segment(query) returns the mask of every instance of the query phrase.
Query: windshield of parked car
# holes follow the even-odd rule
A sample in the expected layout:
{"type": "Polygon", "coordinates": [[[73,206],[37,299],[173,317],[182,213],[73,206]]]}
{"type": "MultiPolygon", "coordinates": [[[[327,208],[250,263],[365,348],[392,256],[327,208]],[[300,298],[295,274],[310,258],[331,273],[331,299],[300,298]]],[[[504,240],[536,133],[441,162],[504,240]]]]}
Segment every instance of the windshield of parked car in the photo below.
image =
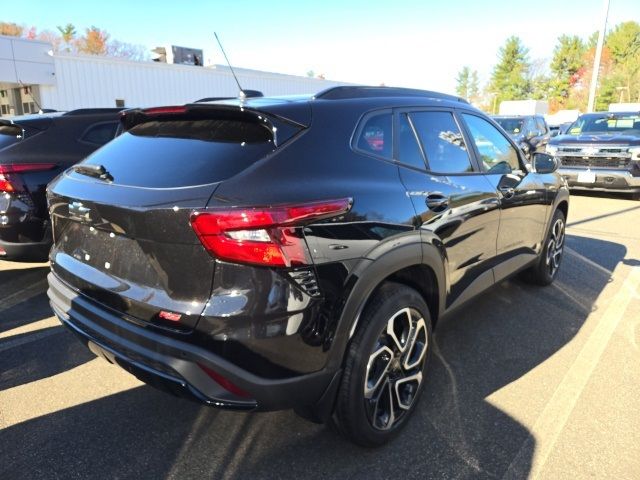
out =
{"type": "Polygon", "coordinates": [[[518,134],[522,132],[524,123],[523,119],[519,118],[496,118],[495,120],[507,133],[512,134],[518,134]]]}
{"type": "Polygon", "coordinates": [[[604,114],[602,115],[586,115],[578,118],[569,128],[566,134],[571,135],[578,135],[584,133],[622,133],[634,135],[640,135],[640,115],[634,114],[604,114]]]}

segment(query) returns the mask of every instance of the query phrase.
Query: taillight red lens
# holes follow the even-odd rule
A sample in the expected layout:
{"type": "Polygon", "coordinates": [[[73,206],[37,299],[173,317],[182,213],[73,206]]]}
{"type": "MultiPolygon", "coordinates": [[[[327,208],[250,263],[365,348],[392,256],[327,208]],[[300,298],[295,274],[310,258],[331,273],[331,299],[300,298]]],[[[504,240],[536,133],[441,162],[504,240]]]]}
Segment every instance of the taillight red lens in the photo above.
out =
{"type": "Polygon", "coordinates": [[[198,364],[203,371],[218,384],[231,393],[240,397],[251,397],[248,393],[236,385],[225,377],[206,366],[201,364],[198,364]]]}
{"type": "Polygon", "coordinates": [[[191,225],[201,242],[214,257],[224,260],[268,266],[293,266],[310,264],[310,259],[302,233],[298,227],[310,222],[340,215],[348,212],[353,201],[348,198],[329,201],[315,202],[297,205],[261,208],[218,210],[195,212],[191,217],[191,225]]]}
{"type": "Polygon", "coordinates": [[[19,177],[14,174],[18,174],[51,170],[57,166],[53,163],[32,163],[30,164],[0,164],[0,192],[6,192],[10,193],[23,191],[24,187],[19,177]]]}

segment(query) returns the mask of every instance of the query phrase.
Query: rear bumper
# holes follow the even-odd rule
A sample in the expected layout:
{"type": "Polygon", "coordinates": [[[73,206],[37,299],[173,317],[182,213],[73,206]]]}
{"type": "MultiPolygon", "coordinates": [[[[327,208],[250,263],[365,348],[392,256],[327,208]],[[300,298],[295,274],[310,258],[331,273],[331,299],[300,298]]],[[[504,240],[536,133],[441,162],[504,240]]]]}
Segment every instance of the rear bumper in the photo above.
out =
{"type": "Polygon", "coordinates": [[[283,379],[270,379],[257,376],[202,348],[189,343],[189,335],[185,334],[184,340],[169,337],[157,331],[133,324],[112,311],[76,292],[52,273],[48,277],[50,303],[59,320],[81,339],[93,352],[122,367],[146,383],[183,397],[221,408],[245,410],[274,410],[315,406],[339,372],[322,371],[283,379]],[[248,397],[240,396],[227,390],[209,376],[201,366],[214,371],[248,394],[248,397]]]}
{"type": "Polygon", "coordinates": [[[640,176],[634,176],[631,171],[627,170],[594,168],[590,171],[596,174],[596,181],[593,183],[584,183],[578,182],[578,177],[579,173],[587,171],[587,168],[578,168],[562,167],[557,171],[567,182],[571,189],[577,189],[616,192],[635,192],[640,191],[640,176]]]}
{"type": "Polygon", "coordinates": [[[31,242],[17,243],[4,241],[0,238],[0,259],[13,260],[46,260],[47,257],[52,244],[51,238],[47,238],[41,242],[31,242]]]}

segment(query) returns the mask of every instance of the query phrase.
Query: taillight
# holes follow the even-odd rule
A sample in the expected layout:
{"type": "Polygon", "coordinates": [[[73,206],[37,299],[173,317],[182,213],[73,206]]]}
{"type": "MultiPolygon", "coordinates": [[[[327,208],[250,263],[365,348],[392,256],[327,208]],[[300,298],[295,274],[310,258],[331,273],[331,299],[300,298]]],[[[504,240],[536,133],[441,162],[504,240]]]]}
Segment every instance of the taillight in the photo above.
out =
{"type": "Polygon", "coordinates": [[[50,163],[34,163],[30,164],[0,164],[0,192],[6,192],[10,193],[15,192],[20,192],[24,191],[24,186],[18,174],[50,170],[56,167],[56,164],[50,163]]]}
{"type": "Polygon", "coordinates": [[[250,395],[245,391],[233,383],[232,381],[213,370],[206,366],[202,364],[198,364],[201,369],[211,378],[217,383],[225,389],[231,393],[240,397],[249,397],[250,395]]]}
{"type": "Polygon", "coordinates": [[[141,111],[146,115],[156,115],[177,114],[184,114],[187,110],[186,106],[164,106],[162,107],[156,107],[148,108],[141,111]]]}
{"type": "Polygon", "coordinates": [[[311,222],[346,214],[352,206],[352,199],[342,199],[285,206],[258,208],[241,208],[225,210],[215,210],[193,213],[191,217],[191,226],[206,249],[216,258],[235,262],[284,267],[306,265],[311,263],[301,229],[297,228],[311,222]]]}

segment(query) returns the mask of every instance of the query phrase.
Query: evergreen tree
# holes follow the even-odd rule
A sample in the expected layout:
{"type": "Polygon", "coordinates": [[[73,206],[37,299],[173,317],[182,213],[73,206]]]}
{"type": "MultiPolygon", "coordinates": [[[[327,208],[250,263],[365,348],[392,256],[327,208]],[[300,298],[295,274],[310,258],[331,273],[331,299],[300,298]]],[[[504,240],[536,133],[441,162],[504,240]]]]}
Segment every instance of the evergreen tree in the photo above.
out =
{"type": "Polygon", "coordinates": [[[517,36],[512,36],[506,40],[505,45],[499,49],[498,62],[493,70],[489,86],[489,90],[497,95],[497,101],[526,99],[531,94],[531,83],[528,77],[529,68],[528,51],[517,36]]]}
{"type": "Polygon", "coordinates": [[[473,70],[470,77],[468,93],[469,93],[468,99],[472,102],[477,102],[480,96],[480,92],[479,79],[477,70],[473,70]]]}
{"type": "Polygon", "coordinates": [[[468,99],[469,97],[471,74],[470,68],[468,66],[464,66],[457,75],[456,80],[456,93],[461,97],[468,99]]]}
{"type": "Polygon", "coordinates": [[[577,36],[562,35],[558,38],[558,42],[554,49],[554,55],[550,67],[553,75],[552,79],[549,83],[550,93],[550,97],[560,105],[564,105],[569,95],[571,89],[576,82],[578,72],[585,67],[585,58],[586,47],[583,41],[577,36]]]}

